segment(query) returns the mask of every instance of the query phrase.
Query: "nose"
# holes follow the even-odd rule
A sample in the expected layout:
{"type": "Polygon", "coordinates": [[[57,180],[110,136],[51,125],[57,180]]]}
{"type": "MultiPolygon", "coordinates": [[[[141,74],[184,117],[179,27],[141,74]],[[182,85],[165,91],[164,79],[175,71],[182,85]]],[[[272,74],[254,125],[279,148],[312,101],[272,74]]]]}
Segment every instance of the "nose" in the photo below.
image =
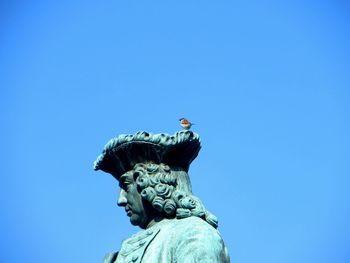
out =
{"type": "Polygon", "coordinates": [[[125,190],[121,189],[119,195],[118,200],[117,202],[118,206],[126,206],[127,203],[126,192],[125,190]]]}

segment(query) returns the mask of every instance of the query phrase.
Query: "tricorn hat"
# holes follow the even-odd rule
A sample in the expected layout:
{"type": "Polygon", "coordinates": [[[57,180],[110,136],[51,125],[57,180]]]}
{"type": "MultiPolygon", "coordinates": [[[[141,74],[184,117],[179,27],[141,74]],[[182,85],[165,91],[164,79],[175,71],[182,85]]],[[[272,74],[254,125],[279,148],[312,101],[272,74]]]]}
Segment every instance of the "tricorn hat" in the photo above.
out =
{"type": "Polygon", "coordinates": [[[191,131],[187,130],[178,132],[173,135],[163,134],[152,134],[145,132],[137,132],[136,134],[122,135],[112,139],[106,144],[103,151],[94,163],[94,170],[101,170],[111,174],[118,180],[122,174],[132,169],[138,163],[152,162],[158,164],[162,163],[185,170],[187,172],[191,163],[196,157],[201,147],[199,135],[191,131]]]}

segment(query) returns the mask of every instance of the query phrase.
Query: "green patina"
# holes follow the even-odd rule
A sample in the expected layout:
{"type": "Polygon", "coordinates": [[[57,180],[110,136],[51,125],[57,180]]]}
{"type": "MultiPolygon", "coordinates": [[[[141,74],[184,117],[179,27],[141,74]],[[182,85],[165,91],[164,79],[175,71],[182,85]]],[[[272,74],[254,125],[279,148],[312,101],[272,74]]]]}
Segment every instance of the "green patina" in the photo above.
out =
{"type": "Polygon", "coordinates": [[[137,132],[136,134],[122,135],[112,139],[106,144],[103,151],[94,163],[94,169],[104,171],[113,175],[119,182],[121,188],[118,200],[118,205],[125,208],[132,224],[141,227],[141,231],[123,242],[120,251],[108,254],[104,259],[103,263],[146,262],[166,263],[171,262],[206,262],[210,263],[223,262],[229,262],[229,257],[227,249],[217,229],[218,225],[218,219],[206,209],[200,199],[192,194],[190,179],[188,173],[190,164],[197,156],[201,147],[199,135],[189,130],[184,130],[173,135],[163,134],[152,134],[145,132],[137,132]]]}

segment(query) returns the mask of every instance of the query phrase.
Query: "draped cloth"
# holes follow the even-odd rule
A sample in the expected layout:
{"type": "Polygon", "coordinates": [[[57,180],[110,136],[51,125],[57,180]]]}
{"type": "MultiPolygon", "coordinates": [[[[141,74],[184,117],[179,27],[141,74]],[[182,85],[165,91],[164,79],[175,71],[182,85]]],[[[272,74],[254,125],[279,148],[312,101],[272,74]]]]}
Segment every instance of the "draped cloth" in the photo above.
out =
{"type": "Polygon", "coordinates": [[[127,263],[131,262],[140,263],[203,263],[229,263],[230,261],[227,249],[218,231],[202,219],[194,216],[182,219],[164,219],[151,227],[141,231],[129,238],[123,241],[121,249],[118,253],[111,253],[106,256],[103,263],[127,263]]]}

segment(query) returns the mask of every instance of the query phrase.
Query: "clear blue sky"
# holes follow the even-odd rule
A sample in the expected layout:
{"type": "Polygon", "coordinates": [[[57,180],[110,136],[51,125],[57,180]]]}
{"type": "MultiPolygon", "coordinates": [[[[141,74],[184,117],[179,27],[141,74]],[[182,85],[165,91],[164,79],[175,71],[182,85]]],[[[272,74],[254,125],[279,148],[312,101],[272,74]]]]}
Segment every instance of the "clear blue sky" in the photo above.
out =
{"type": "Polygon", "coordinates": [[[203,148],[190,170],[194,191],[220,220],[219,229],[230,251],[233,263],[350,263],[350,103],[350,5],[345,1],[141,1],[18,1],[0,3],[0,114],[1,126],[0,239],[1,245],[0,262],[57,263],[100,262],[106,252],[117,250],[122,240],[138,230],[130,225],[124,211],[116,206],[118,184],[110,175],[93,171],[93,162],[109,139],[120,134],[144,130],[154,133],[165,132],[171,134],[179,130],[178,119],[185,116],[196,123],[194,131],[201,135],[203,148]]]}

